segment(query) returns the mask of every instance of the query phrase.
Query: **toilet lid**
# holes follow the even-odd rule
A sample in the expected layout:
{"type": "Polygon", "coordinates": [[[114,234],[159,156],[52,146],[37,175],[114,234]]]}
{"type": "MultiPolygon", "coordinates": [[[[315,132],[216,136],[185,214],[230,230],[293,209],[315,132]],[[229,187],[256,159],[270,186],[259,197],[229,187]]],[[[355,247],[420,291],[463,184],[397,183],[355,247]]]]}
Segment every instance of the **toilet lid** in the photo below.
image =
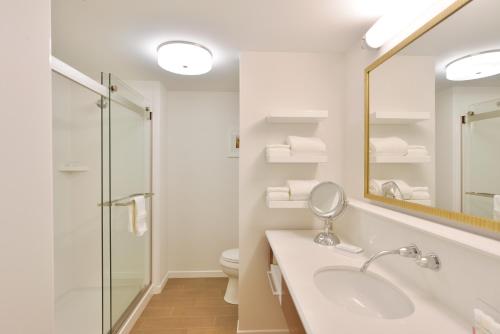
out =
{"type": "Polygon", "coordinates": [[[230,250],[225,250],[222,254],[222,258],[226,261],[233,263],[239,263],[239,249],[228,249],[230,250]]]}

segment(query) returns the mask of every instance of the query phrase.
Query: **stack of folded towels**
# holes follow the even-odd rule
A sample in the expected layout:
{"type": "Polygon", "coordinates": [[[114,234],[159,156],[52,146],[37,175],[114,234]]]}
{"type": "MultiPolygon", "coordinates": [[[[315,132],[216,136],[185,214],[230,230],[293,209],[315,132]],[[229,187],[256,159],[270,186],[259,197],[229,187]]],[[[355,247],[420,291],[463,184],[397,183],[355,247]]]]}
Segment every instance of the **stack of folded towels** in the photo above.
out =
{"type": "Polygon", "coordinates": [[[326,155],[326,145],[321,139],[313,137],[308,137],[288,136],[286,140],[286,144],[272,144],[266,146],[266,154],[267,158],[277,158],[305,155],[303,156],[320,155],[326,155]]]}
{"type": "Polygon", "coordinates": [[[430,195],[428,187],[415,187],[409,186],[406,182],[402,180],[392,179],[385,180],[377,179],[371,179],[369,183],[369,191],[373,194],[382,196],[383,192],[382,187],[384,183],[392,181],[395,182],[401,191],[401,194],[397,194],[397,199],[404,200],[430,200],[430,195]]]}
{"type": "Polygon", "coordinates": [[[370,143],[370,154],[377,156],[385,156],[389,155],[394,156],[425,156],[429,155],[427,150],[425,146],[417,145],[408,145],[408,143],[402,139],[398,137],[386,137],[382,138],[370,138],[369,145],[370,143]]]}
{"type": "Polygon", "coordinates": [[[319,182],[316,180],[287,180],[286,186],[280,187],[268,187],[266,193],[266,198],[268,202],[273,201],[307,201],[312,190],[319,182]]]}

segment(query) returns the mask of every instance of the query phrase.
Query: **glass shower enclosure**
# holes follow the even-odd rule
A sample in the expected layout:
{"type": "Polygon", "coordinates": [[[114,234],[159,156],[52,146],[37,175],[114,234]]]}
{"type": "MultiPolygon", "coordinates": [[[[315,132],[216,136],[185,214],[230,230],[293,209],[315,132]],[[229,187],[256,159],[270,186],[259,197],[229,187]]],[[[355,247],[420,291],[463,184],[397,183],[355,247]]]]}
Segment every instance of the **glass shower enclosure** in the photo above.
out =
{"type": "Polygon", "coordinates": [[[54,237],[56,334],[71,334],[117,333],[151,284],[151,175],[151,123],[150,112],[142,96],[113,75],[102,73],[100,84],[53,57],[53,117],[54,237]]]}
{"type": "Polygon", "coordinates": [[[500,220],[500,210],[494,208],[494,195],[500,195],[500,158],[498,146],[500,139],[500,98],[471,105],[467,114],[462,117],[462,211],[468,214],[496,220],[500,220]]]}

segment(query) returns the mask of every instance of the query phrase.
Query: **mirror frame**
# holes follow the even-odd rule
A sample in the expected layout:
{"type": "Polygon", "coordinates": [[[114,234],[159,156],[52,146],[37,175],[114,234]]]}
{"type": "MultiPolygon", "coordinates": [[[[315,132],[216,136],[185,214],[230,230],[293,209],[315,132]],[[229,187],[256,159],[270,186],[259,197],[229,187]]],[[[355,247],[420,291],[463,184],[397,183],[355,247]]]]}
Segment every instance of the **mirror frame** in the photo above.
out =
{"type": "Polygon", "coordinates": [[[434,207],[411,203],[369,193],[369,169],[370,165],[369,158],[369,148],[370,126],[369,120],[370,110],[370,97],[369,93],[370,83],[370,73],[399,52],[401,50],[426,33],[469,3],[474,0],[455,0],[455,2],[438,14],[416,31],[378,58],[365,69],[364,78],[364,112],[365,110],[364,131],[365,135],[364,140],[364,197],[375,202],[379,202],[392,207],[400,208],[407,213],[415,213],[428,216],[437,217],[467,225],[473,227],[495,232],[500,232],[500,222],[481,217],[469,215],[459,212],[445,210],[434,207]]]}

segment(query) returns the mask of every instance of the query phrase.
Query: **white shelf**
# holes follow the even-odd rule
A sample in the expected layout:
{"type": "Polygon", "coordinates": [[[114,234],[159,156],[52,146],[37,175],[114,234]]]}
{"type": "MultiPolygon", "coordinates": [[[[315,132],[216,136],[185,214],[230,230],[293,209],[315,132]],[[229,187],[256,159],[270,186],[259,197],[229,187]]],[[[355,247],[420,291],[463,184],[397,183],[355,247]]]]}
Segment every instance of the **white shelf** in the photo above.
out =
{"type": "Polygon", "coordinates": [[[410,124],[422,121],[429,120],[430,118],[430,112],[371,112],[370,115],[370,124],[410,124]]]}
{"type": "Polygon", "coordinates": [[[423,155],[419,156],[420,155],[406,156],[393,156],[387,155],[389,156],[370,156],[370,163],[400,163],[404,164],[409,163],[427,163],[431,161],[431,160],[430,156],[423,155]]]}
{"type": "Polygon", "coordinates": [[[308,202],[306,201],[266,201],[268,209],[269,208],[308,208],[308,202]]]}
{"type": "Polygon", "coordinates": [[[269,115],[266,118],[269,123],[317,123],[323,120],[328,118],[328,110],[303,110],[305,111],[285,112],[274,112],[269,115]]]}
{"type": "Polygon", "coordinates": [[[406,202],[417,204],[428,206],[431,206],[431,200],[406,200],[406,202]]]}
{"type": "Polygon", "coordinates": [[[58,169],[58,171],[62,172],[75,173],[86,172],[89,170],[88,166],[77,164],[67,164],[60,166],[58,169]]]}
{"type": "Polygon", "coordinates": [[[325,155],[289,155],[291,156],[276,157],[272,157],[266,156],[266,159],[268,163],[327,163],[329,158],[325,155]]]}

